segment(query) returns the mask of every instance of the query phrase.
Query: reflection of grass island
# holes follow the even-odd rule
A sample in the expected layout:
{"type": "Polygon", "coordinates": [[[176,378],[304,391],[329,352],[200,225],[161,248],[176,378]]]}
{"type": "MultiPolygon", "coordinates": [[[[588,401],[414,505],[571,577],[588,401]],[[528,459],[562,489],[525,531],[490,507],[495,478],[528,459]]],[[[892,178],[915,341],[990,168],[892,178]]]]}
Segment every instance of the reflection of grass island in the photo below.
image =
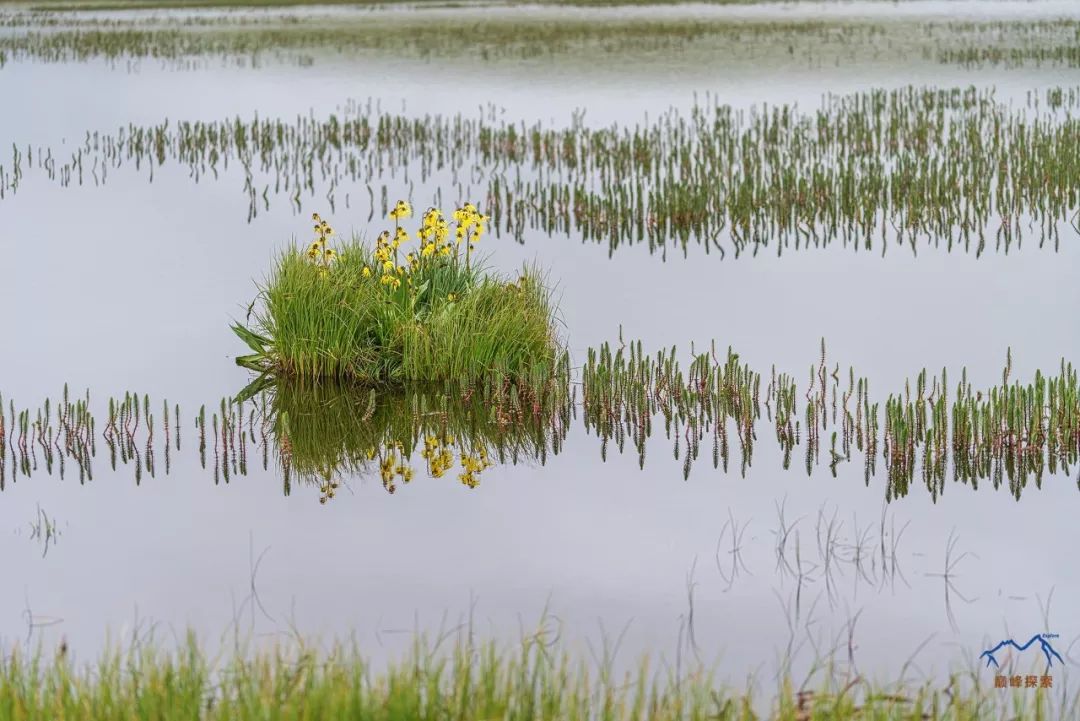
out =
{"type": "Polygon", "coordinates": [[[391,213],[395,229],[380,233],[373,248],[355,239],[333,249],[334,230],[315,213],[315,238],[305,250],[285,252],[261,293],[253,327],[233,326],[254,353],[236,359],[239,364],[270,376],[312,380],[329,378],[369,385],[397,385],[408,382],[448,382],[473,383],[493,378],[542,382],[554,374],[560,354],[549,293],[535,270],[527,268],[511,282],[483,269],[476,261],[474,249],[486,231],[488,218],[467,202],[448,222],[437,208],[424,212],[418,234],[410,235],[400,223],[413,214],[409,205],[401,200],[391,213]],[[406,249],[413,239],[420,242],[414,251],[406,249]]]}
{"type": "MultiPolygon", "coordinates": [[[[359,388],[355,384],[279,382],[267,389],[269,415],[281,458],[294,478],[320,484],[324,501],[334,495],[337,477],[378,467],[384,488],[392,494],[400,483],[410,483],[415,473],[437,478],[451,474],[470,489],[479,484],[482,473],[492,465],[536,461],[542,464],[549,453],[558,454],[570,423],[571,403],[565,381],[551,381],[546,387],[517,387],[509,383],[480,390],[445,385],[408,387],[388,392],[359,388]]],[[[558,377],[565,379],[565,367],[558,377]]]]}

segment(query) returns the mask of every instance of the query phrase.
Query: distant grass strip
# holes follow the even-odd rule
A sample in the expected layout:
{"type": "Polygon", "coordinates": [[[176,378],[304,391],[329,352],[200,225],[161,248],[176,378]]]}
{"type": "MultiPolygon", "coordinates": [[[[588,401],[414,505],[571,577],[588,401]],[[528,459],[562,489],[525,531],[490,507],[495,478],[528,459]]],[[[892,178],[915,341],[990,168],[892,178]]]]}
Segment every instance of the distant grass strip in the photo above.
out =
{"type": "MultiPolygon", "coordinates": [[[[750,5],[776,0],[500,0],[496,2],[449,0],[73,0],[0,0],[0,4],[24,5],[39,11],[79,11],[202,8],[248,8],[335,5],[352,5],[357,6],[390,5],[442,7],[537,5],[597,7],[612,6],[637,6],[690,4],[733,5],[750,5]]],[[[801,0],[783,0],[791,5],[801,0]]]]}
{"type": "Polygon", "coordinates": [[[413,239],[400,222],[412,215],[410,204],[401,201],[390,214],[396,227],[380,234],[373,248],[353,239],[338,250],[330,247],[334,229],[314,214],[316,238],[305,250],[285,253],[260,296],[263,303],[253,330],[237,324],[233,329],[255,352],[237,359],[237,363],[270,376],[309,379],[336,379],[376,385],[416,382],[474,382],[498,376],[516,380],[552,376],[559,354],[553,307],[538,272],[527,268],[512,282],[480,269],[472,251],[484,234],[488,218],[469,203],[455,212],[451,223],[436,208],[426,211],[418,234],[419,248],[408,253],[404,247],[413,239]]]}
{"type": "Polygon", "coordinates": [[[325,652],[300,645],[234,653],[222,659],[211,659],[191,635],[174,652],[149,644],[107,653],[92,663],[76,662],[69,653],[27,655],[17,650],[0,652],[0,721],[192,720],[225,721],[316,719],[383,721],[533,719],[605,721],[707,719],[800,721],[846,719],[911,720],[1042,719],[1057,717],[1053,707],[1075,702],[1056,698],[1054,689],[995,689],[989,671],[983,684],[978,671],[942,679],[940,684],[904,682],[877,685],[855,675],[818,673],[810,689],[784,677],[772,699],[757,699],[747,690],[728,688],[716,682],[707,670],[690,664],[680,670],[655,670],[645,660],[632,672],[621,674],[606,666],[597,670],[587,657],[568,652],[543,629],[507,649],[460,633],[458,643],[440,645],[418,637],[406,658],[385,668],[373,668],[354,646],[338,645],[325,652]]]}

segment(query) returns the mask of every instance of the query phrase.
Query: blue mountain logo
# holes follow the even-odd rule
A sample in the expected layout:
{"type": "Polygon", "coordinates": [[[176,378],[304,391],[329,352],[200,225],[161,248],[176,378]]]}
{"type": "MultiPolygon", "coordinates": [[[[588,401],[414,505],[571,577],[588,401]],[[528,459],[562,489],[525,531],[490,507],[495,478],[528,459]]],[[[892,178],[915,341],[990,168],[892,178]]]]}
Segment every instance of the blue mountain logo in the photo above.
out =
{"type": "Polygon", "coordinates": [[[981,660],[984,656],[987,660],[986,666],[1000,667],[995,654],[1002,649],[1010,647],[1014,648],[1021,652],[1038,643],[1050,667],[1055,659],[1064,664],[1062,657],[1054,649],[1048,639],[1057,638],[1057,634],[1036,634],[1022,646],[1012,639],[1003,640],[994,647],[979,655],[981,660]]]}

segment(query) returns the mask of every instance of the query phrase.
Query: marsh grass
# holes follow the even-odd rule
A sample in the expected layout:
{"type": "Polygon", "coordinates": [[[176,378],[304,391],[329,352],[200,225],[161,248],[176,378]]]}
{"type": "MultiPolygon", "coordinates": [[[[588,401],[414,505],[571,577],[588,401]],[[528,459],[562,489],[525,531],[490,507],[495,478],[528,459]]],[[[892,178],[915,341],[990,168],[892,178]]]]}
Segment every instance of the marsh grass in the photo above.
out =
{"type": "Polygon", "coordinates": [[[383,112],[373,103],[350,105],[322,120],[312,115],[288,121],[254,118],[125,126],[113,134],[90,133],[72,149],[12,145],[10,162],[0,166],[0,200],[18,191],[27,172],[41,172],[62,186],[101,184],[127,163],[152,180],[162,167],[179,164],[196,183],[242,172],[249,220],[270,206],[271,196],[287,197],[296,212],[318,195],[324,203],[364,207],[371,215],[385,210],[389,193],[417,180],[432,188],[432,202],[440,205],[443,192],[459,200],[480,194],[491,215],[491,232],[523,241],[529,229],[544,237],[564,234],[607,245],[611,252],[627,244],[642,243],[659,252],[696,244],[723,257],[841,246],[858,252],[881,252],[898,245],[916,253],[925,246],[980,254],[1021,248],[1025,238],[1054,250],[1080,226],[1080,164],[1073,162],[1080,147],[1080,92],[1060,87],[1029,93],[1025,103],[998,101],[992,89],[910,87],[824,97],[820,108],[810,113],[793,104],[741,109],[702,101],[686,112],[670,109],[644,124],[589,128],[579,115],[565,127],[507,121],[491,105],[477,116],[410,116],[383,112]]]}
{"type": "Polygon", "coordinates": [[[411,721],[419,719],[537,719],[627,721],[721,720],[826,721],[845,719],[976,721],[1001,718],[1040,720],[1060,717],[1077,702],[1053,689],[996,689],[980,682],[979,672],[953,673],[939,680],[876,682],[849,673],[801,683],[784,674],[765,698],[751,687],[738,688],[718,681],[711,669],[697,661],[673,667],[644,658],[624,672],[608,660],[592,661],[544,627],[510,644],[474,638],[470,628],[433,639],[418,633],[404,656],[379,667],[367,660],[356,643],[337,643],[323,649],[298,641],[258,647],[237,642],[235,648],[212,657],[191,633],[172,649],[152,640],[124,647],[114,646],[92,661],[76,660],[66,644],[53,654],[24,652],[19,646],[0,654],[0,721],[63,721],[201,719],[205,720],[308,719],[411,721]]]}
{"type": "Polygon", "coordinates": [[[483,233],[482,220],[471,226],[458,221],[457,240],[446,237],[450,230],[436,210],[426,212],[420,247],[411,253],[399,246],[411,237],[399,224],[394,235],[384,232],[373,246],[355,239],[334,250],[314,242],[307,252],[286,251],[259,295],[261,304],[253,329],[234,328],[256,353],[238,358],[240,364],[269,375],[308,379],[334,379],[372,385],[430,382],[475,383],[494,376],[523,381],[553,376],[560,353],[554,307],[539,271],[527,267],[512,281],[484,269],[475,261],[472,249],[483,233]],[[312,262],[314,250],[320,257],[312,262]]]}
{"type": "Polygon", "coordinates": [[[402,12],[375,1],[329,15],[324,11],[198,12],[141,12],[115,16],[67,11],[78,9],[60,4],[12,12],[0,2],[0,25],[14,31],[0,34],[0,68],[7,62],[83,62],[101,59],[114,68],[135,72],[148,65],[184,71],[218,64],[252,68],[282,63],[305,67],[333,57],[362,61],[367,54],[468,63],[547,61],[574,69],[596,62],[653,63],[658,57],[677,66],[822,68],[857,64],[915,67],[945,63],[974,67],[1078,67],[1080,56],[1076,50],[1079,23],[1074,19],[963,22],[921,21],[893,17],[874,20],[851,18],[819,19],[731,18],[675,9],[638,16],[614,8],[592,7],[570,13],[540,6],[522,12],[506,4],[449,6],[423,2],[402,12]],[[458,41],[463,34],[470,37],[469,44],[458,41]]]}

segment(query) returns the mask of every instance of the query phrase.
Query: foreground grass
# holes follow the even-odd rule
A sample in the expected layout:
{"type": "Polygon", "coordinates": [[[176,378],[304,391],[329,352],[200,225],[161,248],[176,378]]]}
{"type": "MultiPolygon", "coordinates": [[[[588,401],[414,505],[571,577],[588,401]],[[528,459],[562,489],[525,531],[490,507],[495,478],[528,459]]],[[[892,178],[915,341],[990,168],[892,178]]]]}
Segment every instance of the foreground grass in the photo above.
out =
{"type": "Polygon", "coordinates": [[[978,672],[965,681],[953,676],[940,685],[903,683],[876,686],[858,677],[818,683],[811,691],[784,679],[769,701],[720,684],[705,669],[661,670],[643,660],[634,671],[622,674],[607,667],[598,669],[585,657],[568,653],[543,632],[527,637],[517,646],[506,650],[491,642],[475,645],[464,632],[451,648],[419,638],[404,660],[375,669],[354,646],[338,645],[325,652],[301,646],[237,652],[224,658],[212,659],[192,637],[172,652],[150,645],[107,653],[91,663],[76,661],[64,648],[51,657],[41,654],[29,656],[17,650],[0,655],[0,721],[166,720],[331,719],[412,720],[419,719],[656,719],[771,719],[790,721],[817,719],[1051,719],[1057,702],[1050,689],[1006,690],[981,685],[978,672]]]}

